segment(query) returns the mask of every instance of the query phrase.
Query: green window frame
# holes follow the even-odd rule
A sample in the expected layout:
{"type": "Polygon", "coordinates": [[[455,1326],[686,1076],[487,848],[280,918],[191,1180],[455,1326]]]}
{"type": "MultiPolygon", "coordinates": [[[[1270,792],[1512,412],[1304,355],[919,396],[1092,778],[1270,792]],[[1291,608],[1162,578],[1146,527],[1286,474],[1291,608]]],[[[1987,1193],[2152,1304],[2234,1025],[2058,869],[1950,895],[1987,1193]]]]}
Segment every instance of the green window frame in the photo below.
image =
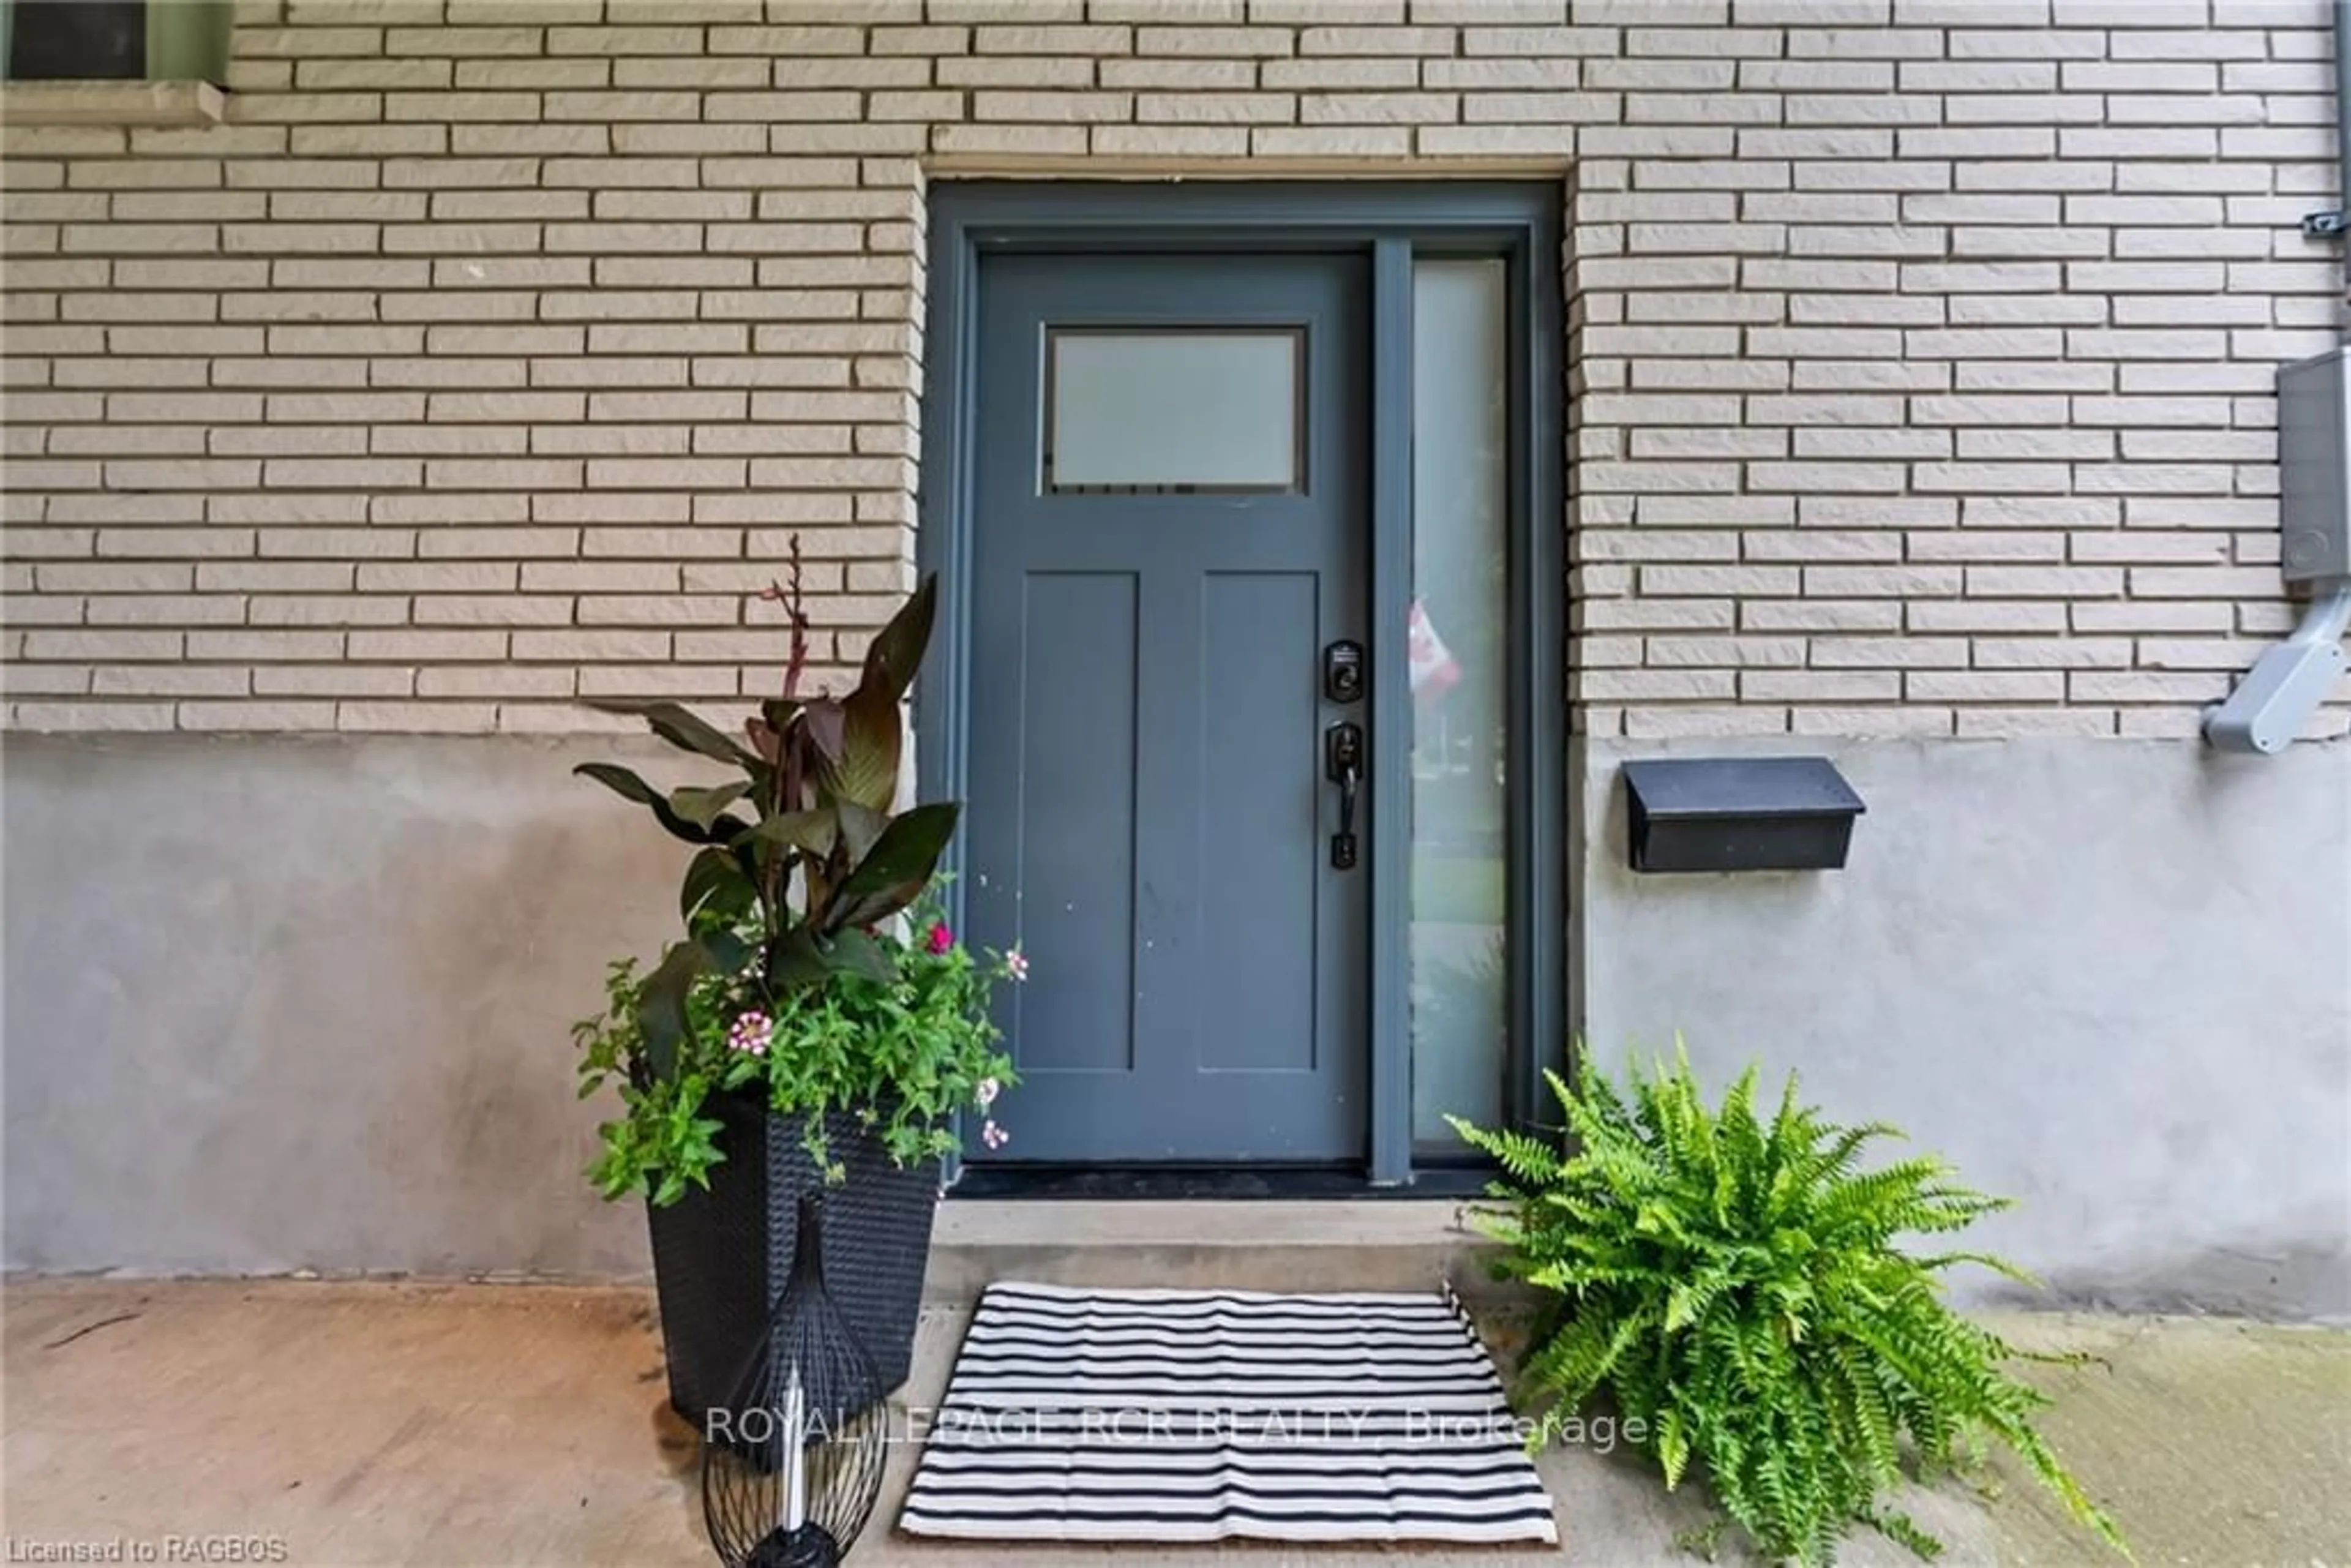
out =
{"type": "MultiPolygon", "coordinates": [[[[225,82],[234,26],[234,0],[148,0],[143,6],[145,69],[138,80],[225,82]]],[[[127,79],[117,78],[17,78],[13,72],[17,0],[0,0],[0,76],[11,80],[75,81],[127,79]]]]}

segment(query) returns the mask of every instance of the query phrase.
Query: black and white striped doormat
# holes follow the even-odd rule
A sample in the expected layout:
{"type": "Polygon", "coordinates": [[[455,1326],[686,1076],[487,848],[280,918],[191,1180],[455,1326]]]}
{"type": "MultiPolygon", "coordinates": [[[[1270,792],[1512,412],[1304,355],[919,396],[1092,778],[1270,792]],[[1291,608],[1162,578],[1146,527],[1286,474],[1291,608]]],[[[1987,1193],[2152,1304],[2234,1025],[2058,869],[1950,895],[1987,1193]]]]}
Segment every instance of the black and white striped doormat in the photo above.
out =
{"type": "Polygon", "coordinates": [[[1493,1364],[1450,1292],[1287,1295],[1240,1291],[1103,1291],[1001,1282],[983,1291],[898,1522],[911,1535],[1011,1541],[1195,1542],[1240,1537],[1298,1542],[1557,1542],[1551,1501],[1528,1458],[1493,1364]]]}

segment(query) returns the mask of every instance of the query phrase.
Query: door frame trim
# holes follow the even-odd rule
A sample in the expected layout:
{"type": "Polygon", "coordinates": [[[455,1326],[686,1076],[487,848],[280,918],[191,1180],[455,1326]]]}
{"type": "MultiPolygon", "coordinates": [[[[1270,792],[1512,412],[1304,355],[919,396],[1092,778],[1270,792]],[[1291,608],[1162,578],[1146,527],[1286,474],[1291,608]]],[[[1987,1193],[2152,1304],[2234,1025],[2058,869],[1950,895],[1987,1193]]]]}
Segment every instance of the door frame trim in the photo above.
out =
{"type": "MultiPolygon", "coordinates": [[[[1526,1125],[1541,1105],[1541,1069],[1564,1060],[1567,707],[1563,682],[1566,615],[1562,235],[1563,186],[1555,182],[1122,183],[942,181],[929,190],[927,326],[916,545],[918,570],[941,576],[936,632],[914,694],[918,785],[923,799],[965,798],[968,706],[978,266],[983,251],[1353,249],[1372,257],[1371,716],[1375,735],[1405,734],[1411,710],[1405,653],[1412,514],[1412,263],[1416,254],[1496,256],[1508,263],[1511,395],[1508,565],[1510,769],[1505,852],[1510,868],[1505,949],[1511,1047],[1505,1096],[1509,1120],[1526,1125]]],[[[1410,846],[1405,816],[1376,802],[1409,798],[1409,752],[1387,744],[1374,747],[1369,945],[1370,1098],[1368,1181],[1379,1186],[1412,1181],[1407,911],[1410,846]]],[[[960,925],[960,896],[949,886],[948,915],[960,925]]],[[[943,869],[962,870],[959,837],[943,869]]]]}

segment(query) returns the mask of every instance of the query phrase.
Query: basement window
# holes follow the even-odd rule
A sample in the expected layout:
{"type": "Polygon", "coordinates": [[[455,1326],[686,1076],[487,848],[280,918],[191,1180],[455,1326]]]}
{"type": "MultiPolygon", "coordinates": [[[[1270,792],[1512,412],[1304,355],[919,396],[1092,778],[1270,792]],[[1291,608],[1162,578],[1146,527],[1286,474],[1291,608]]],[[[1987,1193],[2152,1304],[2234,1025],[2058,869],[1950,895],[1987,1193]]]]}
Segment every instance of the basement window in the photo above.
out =
{"type": "Polygon", "coordinates": [[[0,0],[0,62],[6,82],[0,89],[0,120],[13,124],[202,125],[221,120],[233,23],[233,0],[0,0]]]}

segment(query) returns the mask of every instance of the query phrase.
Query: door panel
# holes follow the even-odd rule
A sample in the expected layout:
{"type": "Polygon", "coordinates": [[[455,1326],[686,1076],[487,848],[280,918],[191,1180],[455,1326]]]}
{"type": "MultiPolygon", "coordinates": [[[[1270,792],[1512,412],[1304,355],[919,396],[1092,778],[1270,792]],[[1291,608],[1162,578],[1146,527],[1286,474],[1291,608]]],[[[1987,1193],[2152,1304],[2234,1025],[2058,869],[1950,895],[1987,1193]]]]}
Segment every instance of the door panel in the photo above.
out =
{"type": "Polygon", "coordinates": [[[1127,998],[1132,991],[1136,806],[1133,770],[1071,765],[1075,758],[1134,757],[1138,581],[1132,573],[1037,573],[1024,584],[1019,812],[1014,874],[1029,896],[1022,938],[1073,972],[1101,977],[1099,984],[1013,988],[1019,1030],[1040,1071],[1126,1070],[1133,1066],[1127,998]],[[1071,648],[1086,650],[1083,659],[1064,656],[1071,648]]]}
{"type": "Polygon", "coordinates": [[[1220,873],[1201,913],[1199,941],[1205,972],[1216,979],[1203,989],[1200,1033],[1203,1069],[1312,1070],[1317,1041],[1313,989],[1292,981],[1314,972],[1322,843],[1314,830],[1321,788],[1312,756],[1320,739],[1313,683],[1267,677],[1270,672],[1313,669],[1321,646],[1317,576],[1297,573],[1211,574],[1203,580],[1203,704],[1200,719],[1208,762],[1202,779],[1202,849],[1220,873]]]}
{"type": "Polygon", "coordinates": [[[1322,729],[1342,718],[1365,722],[1367,704],[1332,705],[1320,689],[1322,646],[1365,636],[1367,275],[1360,256],[988,256],[980,269],[966,922],[974,941],[1028,952],[1032,979],[1001,990],[1001,1021],[1025,1082],[999,1107],[1015,1142],[998,1158],[1099,1162],[1352,1161],[1365,1152],[1365,871],[1332,869],[1339,790],[1323,778],[1322,729]],[[1090,407],[1054,412],[1048,399],[1090,392],[1090,407]]]}

